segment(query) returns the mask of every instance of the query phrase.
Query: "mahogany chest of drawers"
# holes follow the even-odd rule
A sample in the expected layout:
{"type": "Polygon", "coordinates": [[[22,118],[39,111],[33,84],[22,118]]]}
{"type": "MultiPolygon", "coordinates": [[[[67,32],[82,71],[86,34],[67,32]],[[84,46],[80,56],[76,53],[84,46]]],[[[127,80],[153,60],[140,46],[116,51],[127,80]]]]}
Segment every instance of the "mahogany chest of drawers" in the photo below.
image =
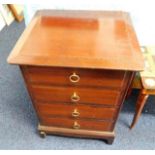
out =
{"type": "Polygon", "coordinates": [[[108,143],[112,143],[115,137],[114,130],[119,113],[135,72],[143,69],[143,62],[138,43],[128,14],[124,12],[96,11],[57,11],[45,10],[37,12],[33,19],[20,38],[8,59],[9,63],[19,65],[26,83],[26,85],[30,95],[39,120],[38,130],[42,136],[49,134],[67,135],[70,136],[106,139],[108,143]]]}

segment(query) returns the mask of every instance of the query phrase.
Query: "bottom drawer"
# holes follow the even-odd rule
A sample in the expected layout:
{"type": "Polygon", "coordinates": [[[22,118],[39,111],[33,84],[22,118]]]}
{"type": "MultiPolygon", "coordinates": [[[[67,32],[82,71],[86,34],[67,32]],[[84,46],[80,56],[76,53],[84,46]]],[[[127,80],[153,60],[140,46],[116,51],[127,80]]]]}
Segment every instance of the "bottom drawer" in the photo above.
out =
{"type": "Polygon", "coordinates": [[[49,117],[51,118],[47,117],[42,117],[41,119],[40,117],[40,122],[42,125],[51,126],[67,128],[76,129],[82,129],[91,130],[108,131],[112,131],[112,125],[113,123],[109,121],[110,122],[106,121],[101,121],[85,120],[76,119],[63,118],[49,117]]]}

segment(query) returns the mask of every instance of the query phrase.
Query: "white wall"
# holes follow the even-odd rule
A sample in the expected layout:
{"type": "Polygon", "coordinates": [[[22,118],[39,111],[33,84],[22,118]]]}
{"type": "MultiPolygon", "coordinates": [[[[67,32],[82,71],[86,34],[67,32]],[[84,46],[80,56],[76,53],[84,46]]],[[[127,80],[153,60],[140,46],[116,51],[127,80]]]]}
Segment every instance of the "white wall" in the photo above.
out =
{"type": "Polygon", "coordinates": [[[37,9],[60,9],[85,10],[119,10],[126,11],[130,12],[131,17],[135,28],[140,45],[155,45],[155,0],[61,0],[63,1],[57,0],[51,0],[50,3],[46,4],[27,4],[25,5],[26,15],[26,23],[29,23],[30,20],[34,14],[37,9]]]}

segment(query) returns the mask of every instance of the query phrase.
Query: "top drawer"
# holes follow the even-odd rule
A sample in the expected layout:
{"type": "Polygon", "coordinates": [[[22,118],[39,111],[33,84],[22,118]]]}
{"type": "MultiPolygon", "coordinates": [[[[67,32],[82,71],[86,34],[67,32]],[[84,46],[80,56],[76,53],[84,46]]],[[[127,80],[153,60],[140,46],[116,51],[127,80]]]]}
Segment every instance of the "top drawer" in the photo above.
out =
{"type": "Polygon", "coordinates": [[[104,87],[121,88],[123,83],[123,80],[125,72],[123,71],[116,71],[104,70],[84,69],[78,69],[66,68],[62,68],[38,67],[27,67],[27,70],[29,74],[29,82],[35,83],[48,84],[56,85],[77,86],[87,86],[104,87]]]}

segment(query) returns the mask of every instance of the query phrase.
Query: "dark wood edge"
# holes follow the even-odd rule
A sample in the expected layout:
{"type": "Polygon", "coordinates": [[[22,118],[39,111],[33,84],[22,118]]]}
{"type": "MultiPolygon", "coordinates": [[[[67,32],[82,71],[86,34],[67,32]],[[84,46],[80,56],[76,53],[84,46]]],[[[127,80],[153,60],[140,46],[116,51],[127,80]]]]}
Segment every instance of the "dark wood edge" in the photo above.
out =
{"type": "Polygon", "coordinates": [[[108,105],[104,104],[100,104],[90,103],[80,102],[76,103],[70,102],[56,101],[52,101],[40,100],[36,100],[35,98],[35,101],[40,103],[41,104],[45,103],[46,104],[53,104],[57,103],[57,104],[74,105],[72,104],[76,105],[80,105],[82,106],[85,105],[90,106],[94,107],[92,106],[99,108],[115,108],[117,110],[119,108],[119,104],[114,105],[106,104],[108,105]]]}
{"type": "Polygon", "coordinates": [[[77,105],[75,104],[81,105],[94,106],[102,108],[113,108],[118,109],[120,104],[118,103],[117,105],[117,103],[119,99],[115,100],[117,101],[116,104],[112,105],[108,104],[110,105],[107,104],[106,106],[106,104],[92,103],[78,102],[79,103],[67,102],[59,101],[55,101],[49,100],[51,101],[43,100],[39,100],[33,99],[37,102],[43,102],[47,104],[56,104],[54,103],[61,104],[65,104],[72,105],[70,104],[74,105],[72,104],[77,105]]]}
{"type": "Polygon", "coordinates": [[[118,105],[120,105],[118,108],[117,112],[115,114],[115,121],[112,126],[112,130],[114,130],[116,122],[119,116],[119,113],[121,109],[122,104],[124,103],[120,101],[122,101],[122,98],[123,94],[122,94],[126,86],[125,84],[127,75],[128,75],[128,74],[127,70],[124,75],[123,82],[122,80],[123,85],[118,101],[118,105]],[[125,85],[125,86],[124,87],[124,85],[125,85]]]}
{"type": "MultiPolygon", "coordinates": [[[[127,83],[128,83],[126,91],[125,90],[124,95],[122,101],[123,102],[124,102],[129,89],[131,87],[132,83],[133,80],[136,72],[132,72],[129,74],[131,74],[129,79],[127,83]]],[[[122,104],[119,111],[118,110],[118,114],[119,116],[121,109],[122,111],[123,104],[122,104]]],[[[118,118],[119,117],[117,117],[116,122],[118,118]]]]}
{"type": "MultiPolygon", "coordinates": [[[[115,90],[120,91],[121,89],[121,87],[107,86],[95,86],[91,85],[93,86],[87,85],[74,85],[74,88],[79,88],[77,87],[81,88],[96,89],[102,89],[115,90]]],[[[32,82],[30,79],[29,81],[32,85],[43,86],[47,86],[62,87],[70,87],[72,86],[68,84],[64,84],[62,85],[63,84],[59,84],[57,83],[58,84],[53,83],[39,82],[32,82]]]]}
{"type": "Polygon", "coordinates": [[[60,116],[61,115],[57,115],[51,114],[52,115],[48,114],[50,115],[42,114],[42,117],[55,118],[64,118],[76,120],[86,120],[92,122],[90,121],[101,122],[105,122],[114,123],[115,120],[114,117],[111,119],[107,119],[93,118],[83,117],[79,117],[75,119],[74,117],[70,116],[64,116],[62,115],[60,116]]]}
{"type": "MultiPolygon", "coordinates": [[[[124,67],[120,65],[116,65],[116,63],[114,68],[113,64],[111,67],[112,60],[110,61],[108,65],[105,66],[103,63],[103,62],[108,60],[104,59],[97,59],[97,63],[94,59],[88,59],[84,57],[83,60],[85,62],[87,62],[87,66],[85,63],[81,65],[83,66],[78,67],[74,62],[80,63],[81,61],[82,60],[78,57],[69,57],[67,58],[69,63],[64,65],[63,63],[64,57],[62,56],[48,57],[50,56],[43,56],[35,55],[35,60],[34,58],[32,63],[32,61],[30,62],[26,60],[28,59],[32,59],[32,57],[28,55],[24,55],[24,54],[17,55],[19,51],[19,50],[15,52],[14,53],[14,49],[12,53],[9,57],[8,56],[7,62],[11,64],[31,66],[50,67],[63,67],[65,66],[67,68],[78,68],[76,67],[83,69],[92,69],[96,68],[97,69],[112,70],[121,71],[119,70],[137,71],[141,71],[144,69],[140,66],[136,66],[133,68],[129,66],[124,67]],[[100,65],[93,65],[91,64],[95,64],[96,63],[100,65]],[[56,64],[53,64],[53,62],[54,60],[56,64]],[[46,63],[47,61],[48,63],[48,64],[46,63]],[[52,57],[52,62],[51,60],[52,57]]],[[[20,49],[17,47],[16,47],[17,45],[20,46],[19,42],[18,44],[14,47],[20,49]]],[[[22,39],[18,40],[21,41],[22,39]]],[[[21,43],[22,45],[22,42],[21,43]]]]}
{"type": "Polygon", "coordinates": [[[31,86],[28,82],[29,76],[29,74],[26,68],[28,67],[24,66],[19,66],[23,77],[24,79],[25,84],[28,91],[28,93],[30,96],[32,103],[32,104],[34,108],[35,110],[36,108],[35,112],[37,116],[38,120],[39,119],[39,115],[37,106],[36,105],[35,100],[33,96],[34,96],[33,93],[31,86]]]}
{"type": "Polygon", "coordinates": [[[121,109],[122,111],[123,104],[125,100],[127,93],[132,83],[132,81],[134,78],[135,72],[133,72],[127,71],[126,74],[125,78],[124,76],[124,81],[125,85],[122,89],[122,91],[123,95],[121,95],[120,100],[121,104],[120,102],[120,108],[118,110],[115,118],[116,118],[114,123],[113,124],[112,130],[113,128],[114,130],[114,126],[115,127],[120,114],[121,109]],[[128,78],[128,81],[125,81],[126,78],[128,78]],[[127,77],[130,76],[129,78],[127,77]]]}

